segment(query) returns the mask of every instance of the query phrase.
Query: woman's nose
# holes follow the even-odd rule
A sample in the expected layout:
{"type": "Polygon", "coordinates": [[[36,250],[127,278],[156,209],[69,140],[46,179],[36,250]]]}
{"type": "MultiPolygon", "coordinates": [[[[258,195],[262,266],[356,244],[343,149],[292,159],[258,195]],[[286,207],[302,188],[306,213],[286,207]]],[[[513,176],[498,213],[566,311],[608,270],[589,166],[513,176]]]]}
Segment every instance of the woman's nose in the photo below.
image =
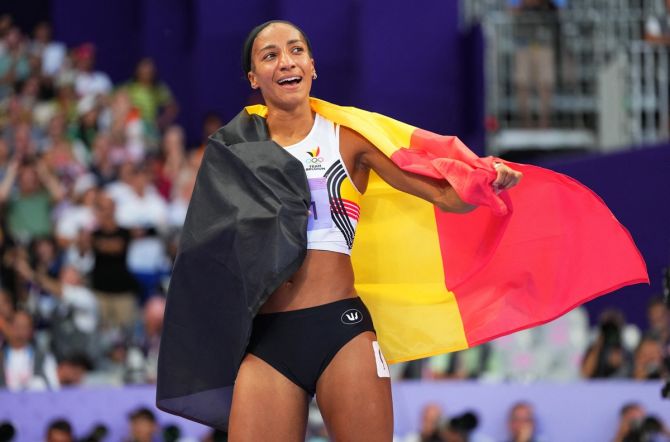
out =
{"type": "Polygon", "coordinates": [[[295,64],[295,63],[292,56],[293,55],[288,52],[284,51],[283,50],[280,56],[280,68],[283,69],[289,69],[296,65],[295,64]]]}

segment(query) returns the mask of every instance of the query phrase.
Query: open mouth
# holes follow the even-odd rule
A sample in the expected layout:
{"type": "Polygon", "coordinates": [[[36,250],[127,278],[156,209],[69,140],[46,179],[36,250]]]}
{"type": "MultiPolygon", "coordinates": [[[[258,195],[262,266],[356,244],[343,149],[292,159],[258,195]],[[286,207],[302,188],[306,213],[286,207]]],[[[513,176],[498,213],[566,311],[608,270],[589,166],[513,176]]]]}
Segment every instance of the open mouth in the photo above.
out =
{"type": "Polygon", "coordinates": [[[277,83],[281,86],[289,87],[298,85],[302,80],[302,77],[298,76],[293,76],[289,77],[283,78],[277,81],[277,83]]]}

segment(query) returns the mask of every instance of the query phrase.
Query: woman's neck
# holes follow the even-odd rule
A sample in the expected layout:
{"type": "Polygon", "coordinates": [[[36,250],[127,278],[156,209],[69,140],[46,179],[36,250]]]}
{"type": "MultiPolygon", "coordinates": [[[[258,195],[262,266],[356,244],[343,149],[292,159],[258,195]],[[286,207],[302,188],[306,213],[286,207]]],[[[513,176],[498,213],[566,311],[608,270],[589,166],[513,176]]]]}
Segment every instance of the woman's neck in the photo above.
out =
{"type": "Polygon", "coordinates": [[[286,146],[294,144],[305,138],[309,133],[314,123],[314,117],[308,101],[305,104],[293,109],[289,110],[273,107],[268,108],[267,122],[272,140],[283,146],[286,146]]]}

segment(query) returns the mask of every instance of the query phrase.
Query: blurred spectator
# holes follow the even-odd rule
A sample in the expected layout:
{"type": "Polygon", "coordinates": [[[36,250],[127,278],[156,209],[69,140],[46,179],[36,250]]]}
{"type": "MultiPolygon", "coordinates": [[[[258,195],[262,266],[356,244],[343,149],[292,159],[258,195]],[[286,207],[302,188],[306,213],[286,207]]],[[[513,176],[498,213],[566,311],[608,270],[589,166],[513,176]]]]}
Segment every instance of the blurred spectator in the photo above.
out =
{"type": "Polygon", "coordinates": [[[634,402],[623,404],[619,414],[619,421],[616,434],[614,438],[614,442],[624,442],[625,438],[634,428],[638,427],[646,415],[646,411],[641,404],[634,402]]]}
{"type": "Polygon", "coordinates": [[[11,442],[14,438],[16,431],[13,425],[8,421],[2,421],[0,424],[0,442],[11,442]]]}
{"type": "Polygon", "coordinates": [[[98,227],[93,233],[93,250],[95,257],[91,283],[99,303],[103,330],[108,330],[119,327],[128,330],[137,318],[136,282],[130,273],[127,266],[127,253],[131,238],[130,231],[118,225],[115,216],[115,202],[105,193],[98,195],[96,203],[96,214],[98,227]]]}
{"type": "Polygon", "coordinates": [[[142,302],[156,292],[159,286],[161,277],[168,273],[170,268],[161,234],[167,230],[167,203],[158,193],[152,184],[148,168],[142,165],[132,165],[126,183],[121,182],[109,191],[116,203],[116,210],[115,215],[119,225],[131,231],[133,237],[128,250],[128,267],[135,278],[140,284],[142,302]]]}
{"type": "Polygon", "coordinates": [[[67,49],[63,43],[52,41],[52,29],[50,23],[46,22],[40,22],[35,27],[33,33],[33,39],[30,46],[31,55],[38,57],[41,61],[42,74],[47,77],[55,77],[59,72],[65,60],[67,53],[67,49]]]}
{"type": "Polygon", "coordinates": [[[481,345],[464,350],[435,356],[428,358],[425,362],[425,366],[422,373],[422,378],[439,379],[475,379],[488,370],[488,364],[491,347],[489,342],[481,345]]]}
{"type": "Polygon", "coordinates": [[[7,204],[7,218],[9,231],[13,238],[24,244],[37,236],[50,235],[52,228],[50,217],[50,213],[53,203],[61,200],[64,195],[62,187],[55,177],[51,174],[42,160],[25,160],[19,164],[18,159],[13,159],[0,186],[0,203],[7,204]],[[17,185],[16,191],[12,192],[16,180],[17,185]]]}
{"type": "Polygon", "coordinates": [[[94,70],[95,60],[95,46],[90,43],[85,43],[73,50],[73,54],[76,70],[74,82],[75,86],[75,91],[80,99],[88,96],[99,97],[103,97],[111,93],[112,89],[112,83],[107,74],[94,70]]]}
{"type": "Polygon", "coordinates": [[[491,353],[483,377],[489,380],[506,380],[527,382],[541,379],[545,380],[568,381],[579,379],[581,360],[588,343],[588,318],[584,308],[580,307],[544,325],[521,331],[497,339],[491,342],[491,353]]]}
{"type": "Polygon", "coordinates": [[[129,414],[130,432],[129,436],[124,440],[127,442],[154,442],[158,432],[158,425],[154,414],[149,408],[140,408],[129,414]]]}
{"type": "Polygon", "coordinates": [[[625,323],[623,316],[618,310],[609,310],[602,313],[599,323],[599,331],[595,341],[587,350],[582,363],[582,375],[586,378],[626,378],[632,376],[632,358],[630,353],[624,344],[623,330],[625,323]]]}
{"type": "Polygon", "coordinates": [[[9,329],[14,312],[14,306],[10,294],[6,291],[0,287],[0,349],[4,346],[7,337],[9,333],[9,329]]]}
{"type": "Polygon", "coordinates": [[[631,402],[624,405],[621,409],[619,423],[613,442],[644,442],[660,440],[666,440],[670,435],[670,431],[658,417],[649,415],[641,404],[635,402],[631,402]]]}
{"type": "Polygon", "coordinates": [[[664,345],[670,344],[670,313],[662,297],[660,296],[654,296],[649,302],[647,309],[648,328],[645,333],[648,336],[656,338],[664,345]]]}
{"type": "Polygon", "coordinates": [[[648,42],[666,45],[670,46],[670,0],[665,0],[665,14],[647,17],[645,24],[645,38],[648,42]]]}
{"type": "Polygon", "coordinates": [[[475,438],[472,437],[474,431],[478,425],[478,416],[473,412],[469,411],[457,416],[449,419],[441,432],[442,441],[447,442],[475,442],[475,438]]]}
{"type": "Polygon", "coordinates": [[[27,78],[30,73],[30,67],[27,49],[23,39],[23,35],[18,27],[11,27],[7,32],[3,39],[3,51],[0,51],[0,100],[2,100],[10,95],[15,84],[27,78]]]}
{"type": "Polygon", "coordinates": [[[88,173],[78,177],[74,183],[72,190],[72,199],[74,204],[62,210],[56,220],[56,238],[59,246],[65,249],[77,239],[78,235],[81,231],[91,231],[95,228],[96,222],[94,207],[98,191],[96,177],[92,174],[88,173]]]}
{"type": "Polygon", "coordinates": [[[522,401],[516,403],[510,408],[508,418],[508,442],[542,442],[544,439],[538,436],[535,415],[533,407],[530,403],[522,401]]]}
{"type": "Polygon", "coordinates": [[[142,321],[138,326],[133,341],[133,345],[129,352],[131,352],[127,360],[127,369],[133,373],[126,373],[127,377],[133,378],[134,383],[155,383],[157,378],[157,372],[158,354],[163,326],[163,320],[165,309],[165,298],[162,296],[153,296],[144,304],[142,321]]]}
{"type": "Polygon", "coordinates": [[[205,116],[202,123],[202,137],[201,142],[192,152],[190,159],[196,170],[198,169],[202,160],[209,137],[219,130],[223,125],[221,118],[216,112],[210,111],[205,116]]]}
{"type": "Polygon", "coordinates": [[[98,133],[94,139],[92,149],[92,163],[91,172],[95,175],[99,185],[103,187],[111,183],[117,179],[117,167],[119,163],[124,161],[125,153],[121,151],[121,158],[117,158],[115,149],[112,145],[110,136],[106,133],[98,133]]]}
{"type": "Polygon", "coordinates": [[[57,371],[58,387],[69,387],[80,386],[83,382],[86,375],[93,368],[90,361],[85,355],[70,355],[59,360],[57,367],[57,371]]]}
{"type": "Polygon", "coordinates": [[[183,129],[179,126],[173,125],[166,130],[163,137],[161,154],[162,160],[156,175],[156,185],[161,195],[166,199],[170,199],[172,193],[172,189],[181,173],[188,168],[188,163],[185,150],[185,138],[183,129]]]}
{"type": "Polygon", "coordinates": [[[91,232],[85,228],[80,228],[75,239],[67,248],[64,253],[63,262],[64,265],[74,267],[82,276],[86,282],[87,287],[90,283],[90,277],[94,266],[95,260],[92,245],[92,236],[91,232]]]}
{"type": "Polygon", "coordinates": [[[78,101],[76,105],[76,121],[74,121],[70,129],[71,135],[74,139],[75,144],[81,152],[85,152],[86,156],[85,160],[85,164],[90,164],[95,139],[100,130],[99,125],[100,109],[95,98],[89,95],[78,101]]]}
{"type": "Polygon", "coordinates": [[[111,105],[102,112],[99,118],[101,130],[108,131],[109,137],[109,141],[116,156],[116,164],[127,161],[138,162],[143,160],[146,153],[146,130],[138,109],[134,107],[126,89],[119,89],[112,98],[111,105]]]}
{"type": "Polygon", "coordinates": [[[52,278],[43,269],[33,270],[26,261],[18,260],[16,265],[18,273],[47,292],[51,298],[53,305],[48,315],[51,325],[51,347],[56,357],[61,358],[83,355],[91,359],[97,358],[96,347],[96,333],[99,321],[98,304],[93,292],[85,286],[78,271],[73,267],[66,266],[61,269],[59,279],[52,278]]]}
{"type": "Polygon", "coordinates": [[[58,419],[53,421],[48,425],[45,440],[45,442],[74,442],[74,436],[72,426],[68,420],[64,419],[58,419]]]}
{"type": "Polygon", "coordinates": [[[402,442],[442,442],[441,428],[443,417],[443,411],[441,406],[436,403],[428,403],[423,408],[421,412],[421,425],[420,423],[419,433],[406,435],[402,440],[402,442]]]}
{"type": "Polygon", "coordinates": [[[33,320],[29,313],[19,309],[14,315],[9,325],[6,343],[0,356],[1,363],[0,368],[0,388],[6,388],[12,391],[29,390],[43,390],[47,388],[54,388],[58,386],[55,360],[52,355],[43,351],[32,343],[33,329],[33,320]]]}
{"type": "Polygon", "coordinates": [[[668,374],[664,362],[664,358],[663,347],[659,339],[649,336],[645,336],[641,341],[634,355],[633,379],[640,380],[665,379],[668,374]]]}
{"type": "Polygon", "coordinates": [[[144,58],[137,64],[133,79],[121,87],[126,89],[133,105],[138,109],[150,135],[157,139],[160,132],[166,129],[175,119],[178,111],[176,103],[168,86],[159,80],[156,67],[154,61],[150,58],[144,58]]]}
{"type": "Polygon", "coordinates": [[[522,0],[517,8],[513,8],[515,41],[516,45],[514,63],[514,85],[516,89],[519,112],[525,127],[532,127],[530,98],[531,88],[536,88],[539,98],[539,128],[549,128],[550,120],[551,104],[555,81],[555,46],[558,35],[557,29],[558,25],[557,8],[552,0],[522,0]]]}

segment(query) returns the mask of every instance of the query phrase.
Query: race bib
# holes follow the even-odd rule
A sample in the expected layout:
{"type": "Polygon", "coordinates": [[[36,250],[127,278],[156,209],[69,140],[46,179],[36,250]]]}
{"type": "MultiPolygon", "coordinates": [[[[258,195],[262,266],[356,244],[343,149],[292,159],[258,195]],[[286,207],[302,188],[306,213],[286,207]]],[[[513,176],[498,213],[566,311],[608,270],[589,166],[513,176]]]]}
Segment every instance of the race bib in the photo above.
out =
{"type": "Polygon", "coordinates": [[[311,194],[310,214],[308,220],[308,231],[331,228],[333,224],[330,212],[330,206],[327,185],[327,178],[323,177],[321,178],[309,178],[308,181],[311,194]]]}

